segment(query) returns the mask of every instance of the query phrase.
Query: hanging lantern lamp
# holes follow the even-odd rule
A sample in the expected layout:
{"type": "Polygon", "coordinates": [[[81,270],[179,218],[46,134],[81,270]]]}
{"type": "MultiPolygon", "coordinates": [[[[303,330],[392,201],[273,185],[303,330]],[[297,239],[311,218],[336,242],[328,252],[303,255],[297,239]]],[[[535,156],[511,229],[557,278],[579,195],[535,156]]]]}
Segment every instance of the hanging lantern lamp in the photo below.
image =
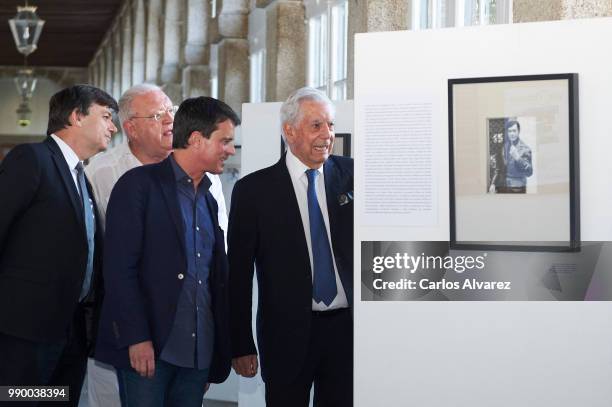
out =
{"type": "Polygon", "coordinates": [[[14,18],[9,20],[9,24],[11,29],[16,46],[19,52],[26,56],[27,56],[36,50],[38,41],[45,21],[39,18],[36,14],[37,7],[32,6],[28,6],[26,0],[26,6],[17,6],[17,14],[14,18]]]}

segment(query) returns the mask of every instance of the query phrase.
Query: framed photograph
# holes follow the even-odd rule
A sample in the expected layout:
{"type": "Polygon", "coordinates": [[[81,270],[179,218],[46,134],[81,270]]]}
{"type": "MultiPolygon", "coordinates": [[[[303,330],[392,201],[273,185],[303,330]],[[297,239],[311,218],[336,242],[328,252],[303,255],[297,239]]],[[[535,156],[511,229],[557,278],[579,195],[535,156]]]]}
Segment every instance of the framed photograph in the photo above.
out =
{"type": "MultiPolygon", "coordinates": [[[[342,156],[351,157],[351,133],[336,133],[333,147],[332,154],[342,156]]],[[[286,146],[283,138],[281,134],[281,156],[286,152],[286,146]]]]}
{"type": "Polygon", "coordinates": [[[493,249],[527,251],[576,250],[580,243],[578,137],[578,74],[551,74],[543,75],[450,79],[448,83],[450,179],[450,247],[461,249],[493,249]]]}
{"type": "Polygon", "coordinates": [[[351,156],[351,133],[335,133],[335,139],[332,152],[335,155],[349,157],[351,156]]]}

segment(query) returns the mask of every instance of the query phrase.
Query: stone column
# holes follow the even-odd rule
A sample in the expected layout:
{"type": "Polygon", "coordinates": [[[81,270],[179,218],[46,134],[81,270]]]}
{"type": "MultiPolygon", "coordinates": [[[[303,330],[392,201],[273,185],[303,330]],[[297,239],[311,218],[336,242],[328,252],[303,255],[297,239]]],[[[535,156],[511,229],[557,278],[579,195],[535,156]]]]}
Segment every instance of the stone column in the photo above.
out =
{"type": "Polygon", "coordinates": [[[113,32],[110,40],[112,44],[113,48],[113,54],[116,56],[113,61],[113,81],[112,94],[116,99],[120,97],[121,93],[122,64],[122,58],[118,57],[118,56],[122,55],[121,32],[120,33],[119,23],[113,28],[113,32]]]}
{"type": "Polygon", "coordinates": [[[99,68],[99,57],[100,56],[96,55],[90,64],[90,72],[89,83],[95,87],[99,87],[99,77],[100,73],[99,68]]]}
{"type": "Polygon", "coordinates": [[[188,65],[183,70],[183,85],[182,94],[184,98],[187,98],[203,96],[210,96],[211,92],[210,80],[211,78],[211,72],[209,66],[205,65],[188,65]]]}
{"type": "Polygon", "coordinates": [[[161,19],[162,5],[161,0],[149,0],[146,33],[146,58],[145,81],[151,83],[159,83],[159,76],[158,74],[161,60],[162,40],[160,24],[161,19]]]}
{"type": "Polygon", "coordinates": [[[608,0],[565,0],[563,8],[563,18],[567,19],[595,17],[612,16],[612,1],[608,0]]]}
{"type": "Polygon", "coordinates": [[[209,26],[208,22],[210,17],[210,4],[208,0],[188,0],[187,26],[186,35],[187,33],[185,48],[185,63],[189,65],[204,65],[208,63],[209,59],[209,50],[207,46],[208,40],[207,30],[209,26]]]}
{"type": "Polygon", "coordinates": [[[104,90],[109,93],[112,93],[113,79],[113,56],[114,58],[113,52],[112,45],[109,40],[104,46],[105,62],[106,67],[105,68],[105,81],[104,90]]]}
{"type": "Polygon", "coordinates": [[[608,0],[540,0],[536,2],[525,0],[513,0],[513,22],[530,22],[593,17],[606,16],[612,15],[612,2],[608,0]]]}
{"type": "Polygon", "coordinates": [[[181,32],[183,12],[182,8],[183,0],[166,0],[164,28],[163,61],[161,72],[161,80],[165,83],[178,83],[180,79],[180,58],[181,32]]]}
{"type": "Polygon", "coordinates": [[[131,7],[126,7],[121,19],[122,52],[122,56],[121,94],[132,86],[132,44],[133,38],[132,34],[131,11],[131,7]]]}
{"type": "Polygon", "coordinates": [[[105,75],[105,61],[104,50],[99,50],[97,58],[96,63],[98,67],[98,75],[97,80],[95,86],[101,89],[105,88],[104,87],[105,75]]]}
{"type": "Polygon", "coordinates": [[[93,64],[94,70],[94,74],[93,83],[97,88],[100,82],[100,69],[99,58],[96,58],[96,59],[93,64]]]}
{"type": "Polygon", "coordinates": [[[164,27],[163,62],[161,70],[161,77],[162,87],[166,93],[175,104],[179,104],[182,100],[181,71],[181,48],[182,32],[184,21],[184,0],[166,0],[164,27]]]}
{"type": "Polygon", "coordinates": [[[292,91],[306,85],[306,62],[307,44],[305,18],[305,9],[302,1],[278,1],[266,9],[267,13],[266,18],[266,101],[284,101],[292,91]]]}
{"type": "Polygon", "coordinates": [[[352,100],[354,89],[354,38],[356,33],[385,31],[408,30],[411,13],[411,0],[348,0],[348,10],[349,14],[348,25],[347,62],[347,98],[352,100]]]}
{"type": "Polygon", "coordinates": [[[221,12],[218,17],[219,34],[225,38],[246,38],[247,32],[248,0],[224,0],[222,3],[222,7],[221,12]]]}
{"type": "Polygon", "coordinates": [[[185,98],[206,95],[210,95],[210,70],[208,66],[210,57],[208,42],[208,33],[210,17],[210,4],[208,0],[188,0],[187,27],[186,31],[187,35],[184,53],[186,66],[183,69],[183,95],[185,98]]]}
{"type": "Polygon", "coordinates": [[[248,0],[224,0],[218,19],[218,26],[219,34],[222,38],[219,44],[218,79],[219,87],[219,98],[232,107],[237,113],[241,115],[241,105],[249,100],[249,68],[247,32],[248,24],[248,0]]]}
{"type": "Polygon", "coordinates": [[[532,22],[539,21],[560,20],[562,17],[564,0],[540,0],[536,2],[528,0],[513,0],[513,22],[532,22]]]}
{"type": "Polygon", "coordinates": [[[133,49],[132,72],[132,84],[140,84],[144,82],[145,76],[145,11],[144,0],[135,0],[134,17],[134,28],[133,49]]]}
{"type": "Polygon", "coordinates": [[[249,101],[249,74],[248,43],[246,39],[227,38],[222,40],[219,44],[218,77],[219,95],[219,99],[226,103],[240,115],[242,104],[249,101]]]}

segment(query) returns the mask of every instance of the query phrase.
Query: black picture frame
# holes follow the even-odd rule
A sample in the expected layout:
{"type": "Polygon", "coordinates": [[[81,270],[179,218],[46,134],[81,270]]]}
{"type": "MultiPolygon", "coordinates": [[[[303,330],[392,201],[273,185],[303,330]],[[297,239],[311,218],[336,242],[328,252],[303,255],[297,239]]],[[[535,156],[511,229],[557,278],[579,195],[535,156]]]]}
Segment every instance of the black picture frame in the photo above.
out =
{"type": "Polygon", "coordinates": [[[335,139],[332,154],[347,157],[351,157],[351,137],[352,137],[351,133],[335,133],[335,139]]]}
{"type": "Polygon", "coordinates": [[[574,73],[448,79],[450,243],[451,249],[530,251],[580,251],[579,146],[578,74],[574,73]],[[531,140],[525,143],[523,135],[531,140]]]}

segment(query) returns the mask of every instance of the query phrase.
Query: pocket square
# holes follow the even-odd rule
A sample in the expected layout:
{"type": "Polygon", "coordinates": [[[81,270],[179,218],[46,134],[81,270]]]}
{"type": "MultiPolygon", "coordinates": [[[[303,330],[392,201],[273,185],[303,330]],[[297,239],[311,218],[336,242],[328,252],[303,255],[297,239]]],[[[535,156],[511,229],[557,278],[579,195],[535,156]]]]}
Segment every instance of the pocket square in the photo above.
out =
{"type": "Polygon", "coordinates": [[[346,204],[350,203],[353,199],[353,191],[349,191],[351,192],[341,193],[338,197],[338,201],[340,206],[346,205],[346,204]]]}

